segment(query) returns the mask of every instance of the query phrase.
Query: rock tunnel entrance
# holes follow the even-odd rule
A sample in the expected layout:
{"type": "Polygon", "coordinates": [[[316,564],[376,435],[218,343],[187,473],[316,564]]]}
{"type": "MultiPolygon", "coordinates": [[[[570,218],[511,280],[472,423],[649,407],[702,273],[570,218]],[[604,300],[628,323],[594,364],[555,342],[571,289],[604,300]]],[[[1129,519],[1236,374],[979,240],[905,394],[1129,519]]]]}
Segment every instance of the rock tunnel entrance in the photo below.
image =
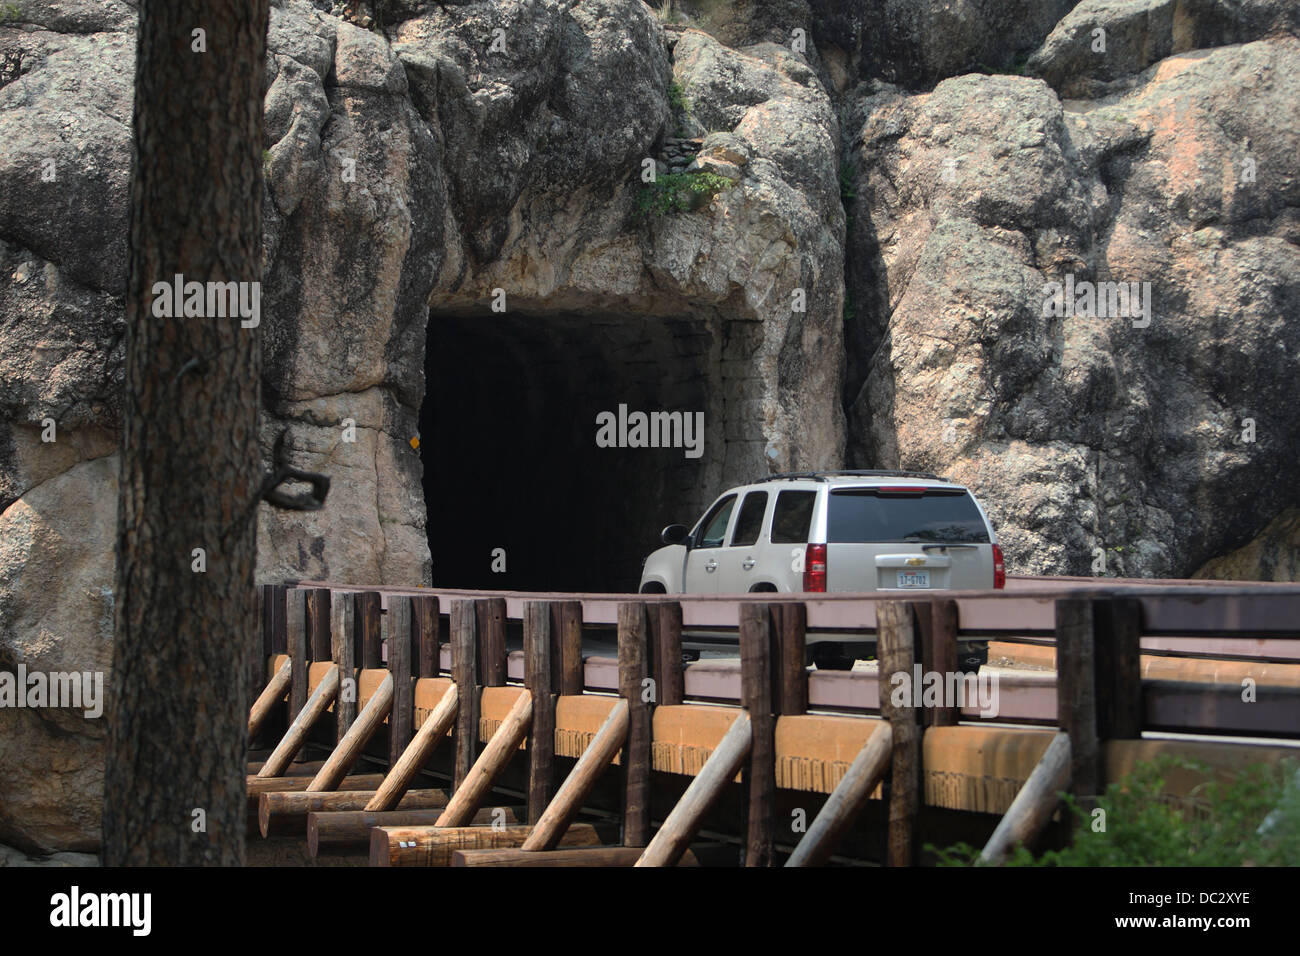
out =
{"type": "Polygon", "coordinates": [[[434,586],[521,590],[635,591],[644,557],[658,545],[658,531],[668,523],[693,521],[721,488],[727,472],[744,478],[761,455],[763,440],[757,415],[747,421],[736,412],[756,406],[750,361],[759,333],[757,324],[707,319],[617,315],[452,313],[434,311],[430,317],[426,358],[426,396],[421,415],[425,497],[434,586]],[[681,430],[670,420],[671,437],[693,439],[697,413],[703,413],[704,431],[698,453],[691,447],[628,447],[638,442],[633,412],[681,412],[681,430]],[[608,412],[615,425],[604,437],[618,437],[620,406],[625,406],[625,447],[601,447],[597,440],[598,416],[608,412]]]}

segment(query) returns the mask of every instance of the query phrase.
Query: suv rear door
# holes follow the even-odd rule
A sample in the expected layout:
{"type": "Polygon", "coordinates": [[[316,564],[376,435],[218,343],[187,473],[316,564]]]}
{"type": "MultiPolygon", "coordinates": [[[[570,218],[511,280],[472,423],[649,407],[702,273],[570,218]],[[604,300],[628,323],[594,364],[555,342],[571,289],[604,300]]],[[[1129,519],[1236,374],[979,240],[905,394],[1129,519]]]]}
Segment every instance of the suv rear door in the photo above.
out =
{"type": "Polygon", "coordinates": [[[764,576],[767,570],[761,563],[759,543],[770,496],[766,490],[750,490],[744,494],[727,545],[719,554],[718,589],[720,593],[746,593],[758,582],[768,580],[764,576]]]}
{"type": "Polygon", "coordinates": [[[771,571],[780,592],[798,592],[803,590],[804,564],[807,546],[814,521],[818,492],[815,488],[797,488],[779,490],[772,511],[771,526],[762,560],[763,566],[771,571]]]}
{"type": "Polygon", "coordinates": [[[827,588],[831,591],[914,589],[980,589],[993,587],[992,536],[982,513],[967,489],[903,484],[830,488],[827,506],[827,588]]]}

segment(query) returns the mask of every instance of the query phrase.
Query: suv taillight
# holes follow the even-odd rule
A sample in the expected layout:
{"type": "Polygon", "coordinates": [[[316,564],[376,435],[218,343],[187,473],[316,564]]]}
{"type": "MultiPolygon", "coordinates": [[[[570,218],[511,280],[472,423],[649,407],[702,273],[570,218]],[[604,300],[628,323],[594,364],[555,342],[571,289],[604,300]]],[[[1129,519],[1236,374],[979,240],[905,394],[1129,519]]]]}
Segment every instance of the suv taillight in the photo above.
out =
{"type": "Polygon", "coordinates": [[[1004,589],[1006,581],[1005,566],[1003,554],[999,545],[993,544],[992,550],[994,569],[994,589],[1004,589]]]}
{"type": "Polygon", "coordinates": [[[803,591],[808,592],[826,592],[827,556],[827,544],[807,544],[805,559],[805,567],[803,577],[803,591]]]}

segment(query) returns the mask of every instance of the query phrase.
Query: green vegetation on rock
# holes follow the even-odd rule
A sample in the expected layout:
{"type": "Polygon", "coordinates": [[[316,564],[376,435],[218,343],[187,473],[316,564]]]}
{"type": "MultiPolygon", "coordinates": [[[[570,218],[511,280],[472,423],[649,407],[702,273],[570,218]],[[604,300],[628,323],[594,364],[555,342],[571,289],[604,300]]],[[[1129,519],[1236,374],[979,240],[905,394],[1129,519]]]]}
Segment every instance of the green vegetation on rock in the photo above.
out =
{"type": "MultiPolygon", "coordinates": [[[[1035,856],[1022,845],[1002,865],[1013,866],[1193,866],[1219,867],[1251,865],[1300,866],[1300,771],[1291,759],[1275,765],[1251,764],[1226,784],[1210,778],[1210,769],[1190,760],[1163,758],[1153,762],[1138,764],[1129,776],[1109,786],[1093,811],[1082,807],[1068,794],[1062,795],[1066,808],[1078,820],[1072,845],[1035,856]],[[1189,771],[1208,778],[1186,800],[1173,802],[1163,795],[1166,776],[1172,771],[1189,771]]],[[[938,866],[977,866],[980,848],[960,843],[941,850],[927,844],[927,850],[938,854],[938,866]]]]}
{"type": "Polygon", "coordinates": [[[692,211],[705,204],[719,193],[733,185],[731,180],[714,173],[698,172],[664,174],[657,177],[656,181],[646,184],[636,197],[636,209],[639,217],[647,219],[653,216],[663,216],[692,211]]]}

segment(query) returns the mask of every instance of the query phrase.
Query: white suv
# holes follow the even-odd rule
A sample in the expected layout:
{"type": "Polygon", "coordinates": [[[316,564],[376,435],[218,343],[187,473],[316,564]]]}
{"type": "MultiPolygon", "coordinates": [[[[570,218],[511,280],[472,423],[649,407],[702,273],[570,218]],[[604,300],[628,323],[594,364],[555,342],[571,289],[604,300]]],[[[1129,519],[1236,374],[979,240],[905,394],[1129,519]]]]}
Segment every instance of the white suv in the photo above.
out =
{"type": "Polygon", "coordinates": [[[969,489],[933,475],[900,471],[835,471],[776,475],[724,492],[689,532],[684,525],[669,525],[660,535],[665,545],[646,558],[640,584],[641,592],[727,594],[759,591],[788,592],[972,589],[1003,588],[1005,583],[1004,561],[991,524],[969,489]]]}

